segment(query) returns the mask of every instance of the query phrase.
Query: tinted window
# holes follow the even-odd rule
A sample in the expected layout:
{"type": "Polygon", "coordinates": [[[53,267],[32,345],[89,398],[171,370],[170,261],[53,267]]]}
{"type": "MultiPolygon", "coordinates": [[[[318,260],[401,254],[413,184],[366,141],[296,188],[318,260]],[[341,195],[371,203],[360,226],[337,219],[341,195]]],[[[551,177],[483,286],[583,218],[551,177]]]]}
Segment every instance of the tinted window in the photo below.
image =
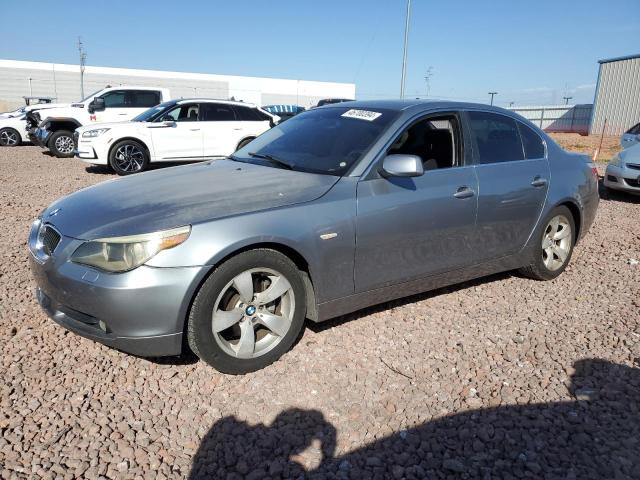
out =
{"type": "Polygon", "coordinates": [[[262,121],[265,119],[258,115],[258,111],[254,108],[245,107],[241,106],[232,106],[236,114],[237,120],[244,121],[262,121]]]}
{"type": "Polygon", "coordinates": [[[258,163],[269,166],[276,166],[266,159],[258,158],[254,155],[270,155],[288,164],[295,170],[307,171],[333,175],[342,175],[365,154],[385,129],[398,115],[397,111],[382,109],[352,109],[341,107],[317,109],[302,113],[262,134],[248,145],[234,153],[233,157],[241,161],[258,163]]]}
{"type": "Polygon", "coordinates": [[[524,160],[522,145],[515,120],[507,116],[486,112],[469,112],[470,123],[473,136],[478,149],[479,159],[481,164],[520,160],[524,160]]]}
{"type": "Polygon", "coordinates": [[[629,134],[633,134],[635,135],[640,134],[640,123],[637,124],[631,128],[626,132],[625,133],[629,134]]]}
{"type": "Polygon", "coordinates": [[[125,105],[125,91],[111,91],[101,96],[105,102],[105,108],[123,108],[125,105]]]}
{"type": "Polygon", "coordinates": [[[133,91],[129,92],[130,102],[127,102],[128,106],[132,108],[147,108],[152,107],[160,103],[160,92],[154,91],[141,90],[139,91],[133,91]]]}
{"type": "Polygon", "coordinates": [[[231,106],[223,104],[203,103],[201,106],[202,111],[201,113],[203,121],[232,121],[236,120],[234,112],[231,106]]]}
{"type": "Polygon", "coordinates": [[[519,122],[517,122],[524,148],[526,159],[537,159],[545,157],[545,149],[543,141],[539,135],[529,127],[519,122]]]}
{"type": "Polygon", "coordinates": [[[155,121],[174,121],[179,122],[194,121],[198,121],[199,105],[197,104],[181,104],[161,115],[155,121]]]}

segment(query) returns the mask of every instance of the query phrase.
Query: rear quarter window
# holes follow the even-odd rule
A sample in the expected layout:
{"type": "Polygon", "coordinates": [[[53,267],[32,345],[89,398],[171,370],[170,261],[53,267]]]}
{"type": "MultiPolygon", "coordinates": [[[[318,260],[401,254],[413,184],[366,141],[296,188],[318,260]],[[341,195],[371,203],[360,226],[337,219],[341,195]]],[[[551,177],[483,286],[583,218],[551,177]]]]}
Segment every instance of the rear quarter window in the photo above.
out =
{"type": "Polygon", "coordinates": [[[532,129],[521,122],[517,122],[523,145],[526,159],[537,159],[545,157],[545,146],[541,137],[532,129]]]}

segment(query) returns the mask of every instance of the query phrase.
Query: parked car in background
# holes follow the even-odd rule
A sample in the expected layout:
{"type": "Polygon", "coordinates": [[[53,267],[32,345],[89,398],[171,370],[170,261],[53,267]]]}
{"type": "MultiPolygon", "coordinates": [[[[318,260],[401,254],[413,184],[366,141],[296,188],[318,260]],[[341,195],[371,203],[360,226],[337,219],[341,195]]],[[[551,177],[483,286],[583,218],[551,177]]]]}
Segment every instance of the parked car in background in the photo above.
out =
{"type": "Polygon", "coordinates": [[[27,113],[33,109],[38,108],[42,110],[56,108],[56,104],[46,103],[28,106],[24,106],[16,110],[0,115],[0,146],[11,147],[17,146],[28,140],[27,117],[27,113]]]}
{"type": "Polygon", "coordinates": [[[381,302],[515,268],[534,279],[549,280],[558,277],[569,263],[574,245],[585,235],[594,219],[599,201],[597,171],[588,156],[564,152],[550,137],[519,115],[494,107],[463,102],[367,101],[314,109],[274,127],[224,160],[160,170],[88,187],[52,203],[33,223],[28,243],[39,303],[53,320],[83,336],[140,356],[178,355],[185,337],[194,353],[222,372],[238,374],[260,369],[276,360],[292,346],[307,319],[318,322],[381,302]]]}
{"type": "Polygon", "coordinates": [[[625,149],[636,144],[640,143],[640,123],[638,123],[625,132],[622,136],[620,141],[621,145],[625,149]]]}
{"type": "Polygon", "coordinates": [[[615,154],[607,166],[604,178],[604,185],[608,188],[629,193],[640,194],[640,142],[630,146],[615,154]]]}
{"type": "Polygon", "coordinates": [[[327,98],[329,99],[322,99],[318,102],[316,106],[319,107],[326,105],[334,104],[339,103],[345,102],[354,101],[353,99],[332,98],[331,98],[327,98]]]}
{"type": "Polygon", "coordinates": [[[263,106],[262,109],[274,115],[280,116],[280,122],[284,121],[291,118],[296,115],[305,111],[304,107],[296,105],[279,104],[277,105],[271,105],[263,106]]]}
{"type": "Polygon", "coordinates": [[[74,157],[73,133],[76,128],[89,124],[109,122],[120,122],[129,120],[150,108],[171,99],[169,89],[140,86],[123,86],[113,87],[107,86],[77,103],[57,105],[53,108],[33,108],[27,112],[27,126],[29,139],[35,144],[50,150],[56,157],[74,157]]]}
{"type": "Polygon", "coordinates": [[[195,161],[225,157],[242,147],[274,125],[279,118],[249,103],[196,98],[169,101],[147,110],[129,122],[104,123],[77,128],[74,134],[76,156],[85,162],[101,165],[108,165],[120,176],[144,171],[150,163],[161,162],[195,161]]]}

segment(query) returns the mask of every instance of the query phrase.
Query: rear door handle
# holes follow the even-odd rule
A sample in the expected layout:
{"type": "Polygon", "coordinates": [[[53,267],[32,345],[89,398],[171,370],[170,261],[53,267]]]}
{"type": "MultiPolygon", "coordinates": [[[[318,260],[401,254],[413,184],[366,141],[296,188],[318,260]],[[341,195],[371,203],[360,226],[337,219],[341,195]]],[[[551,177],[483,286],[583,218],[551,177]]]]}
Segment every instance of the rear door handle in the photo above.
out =
{"type": "Polygon", "coordinates": [[[200,129],[198,128],[192,128],[194,129],[190,129],[190,131],[200,131],[200,129]]]}
{"type": "Polygon", "coordinates": [[[536,176],[531,183],[532,186],[537,187],[541,187],[546,185],[548,181],[540,176],[536,176]]]}
{"type": "Polygon", "coordinates": [[[460,199],[468,198],[474,196],[475,192],[469,187],[467,186],[460,186],[454,194],[454,197],[460,199]]]}

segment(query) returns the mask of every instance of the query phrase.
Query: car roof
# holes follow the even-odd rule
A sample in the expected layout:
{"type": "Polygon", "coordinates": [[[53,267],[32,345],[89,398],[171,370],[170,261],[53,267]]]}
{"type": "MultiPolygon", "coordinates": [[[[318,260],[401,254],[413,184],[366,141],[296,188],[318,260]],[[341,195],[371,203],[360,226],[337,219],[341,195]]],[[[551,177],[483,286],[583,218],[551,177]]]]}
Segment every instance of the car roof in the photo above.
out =
{"type": "Polygon", "coordinates": [[[380,100],[362,100],[343,102],[339,104],[332,104],[323,106],[317,108],[343,108],[348,107],[361,108],[384,109],[400,111],[410,110],[421,111],[419,110],[448,109],[456,110],[473,109],[481,109],[487,111],[494,111],[498,113],[508,114],[512,114],[511,111],[495,106],[477,103],[442,100],[408,99],[382,99],[380,100]]]}
{"type": "Polygon", "coordinates": [[[244,106],[255,109],[256,105],[251,103],[245,102],[236,101],[219,99],[211,98],[197,97],[195,98],[183,98],[176,100],[176,104],[189,103],[193,102],[214,103],[219,103],[231,105],[244,106]]]}

